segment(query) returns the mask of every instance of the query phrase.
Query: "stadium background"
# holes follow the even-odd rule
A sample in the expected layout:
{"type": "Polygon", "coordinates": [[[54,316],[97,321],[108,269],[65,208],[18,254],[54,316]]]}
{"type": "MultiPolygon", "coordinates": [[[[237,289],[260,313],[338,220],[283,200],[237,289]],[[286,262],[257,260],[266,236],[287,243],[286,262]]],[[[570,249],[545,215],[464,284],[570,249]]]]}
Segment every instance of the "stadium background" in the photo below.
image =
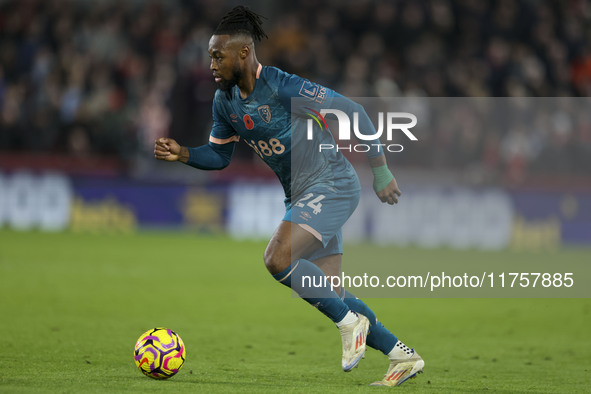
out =
{"type": "MultiPolygon", "coordinates": [[[[189,146],[206,143],[211,123],[211,100],[215,90],[207,54],[208,39],[218,20],[237,1],[141,0],[113,1],[67,0],[0,0],[0,294],[4,300],[0,311],[14,323],[5,330],[7,351],[0,358],[0,382],[7,389],[69,390],[112,391],[127,385],[138,390],[155,389],[130,380],[130,344],[152,324],[169,324],[182,334],[189,351],[189,366],[197,375],[178,376],[176,390],[193,390],[182,385],[196,376],[209,384],[205,391],[224,391],[244,385],[245,374],[231,368],[217,350],[229,345],[237,358],[252,360],[245,390],[276,391],[274,376],[286,374],[281,388],[301,392],[302,375],[315,390],[323,390],[335,371],[327,367],[335,355],[320,352],[313,361],[298,351],[292,375],[281,369],[276,347],[291,357],[294,350],[277,339],[270,344],[256,333],[274,339],[278,330],[300,345],[313,338],[340,346],[314,313],[285,305],[282,291],[268,280],[260,260],[266,239],[283,215],[282,191],[275,178],[248,146],[240,143],[231,165],[222,172],[201,172],[177,163],[156,162],[152,154],[154,138],[167,135],[189,146]],[[145,287],[161,287],[161,242],[183,257],[165,261],[167,272],[177,278],[175,309],[165,297],[155,297],[145,309],[145,287]],[[273,314],[258,315],[265,326],[244,324],[252,305],[243,294],[251,294],[273,314]],[[195,298],[217,296],[217,305],[200,305],[206,316],[178,313],[195,307],[195,298]],[[98,330],[119,332],[98,342],[88,337],[98,330]],[[231,261],[237,277],[227,278],[224,268],[231,261]],[[236,386],[218,386],[220,372],[236,386]],[[71,360],[62,359],[58,347],[68,349],[71,360]],[[254,341],[255,359],[243,341],[254,341]],[[311,331],[294,331],[304,320],[311,331]],[[110,354],[105,345],[123,352],[110,354]],[[23,350],[20,344],[37,344],[23,350]]],[[[358,1],[247,1],[249,6],[269,18],[264,25],[270,38],[256,46],[259,60],[311,79],[352,97],[573,97],[584,99],[591,93],[591,5],[583,0],[555,1],[502,0],[358,1]]],[[[591,111],[564,122],[564,113],[549,113],[545,123],[531,128],[475,128],[468,112],[464,127],[426,131],[406,153],[388,158],[404,194],[403,201],[390,212],[412,212],[404,218],[411,227],[397,227],[391,214],[361,217],[372,225],[346,234],[351,239],[392,247],[398,260],[469,261],[588,261],[591,238],[591,111]],[[421,210],[426,206],[433,210],[453,206],[458,218],[474,217],[471,227],[434,225],[434,217],[421,210]],[[483,205],[484,196],[501,196],[502,204],[483,205]],[[492,231],[486,218],[504,217],[492,231]],[[478,249],[498,249],[494,255],[478,249]]],[[[396,320],[397,330],[427,351],[431,364],[430,380],[416,383],[426,392],[457,392],[495,388],[502,391],[585,391],[589,381],[588,300],[406,300],[405,306],[413,321],[396,320]],[[461,340],[470,350],[466,353],[436,339],[440,336],[461,340]],[[549,336],[564,354],[545,352],[549,336]],[[557,368],[581,362],[555,378],[557,368]],[[458,356],[458,364],[450,366],[447,354],[458,356]]],[[[377,377],[375,371],[329,383],[342,392],[377,377]]],[[[391,300],[375,300],[375,309],[391,320],[391,300]]],[[[370,192],[359,213],[370,216],[370,192]]],[[[367,169],[352,157],[364,183],[367,169]]],[[[383,368],[371,359],[363,362],[383,368]]]]}
{"type": "MultiPolygon", "coordinates": [[[[272,174],[245,144],[240,144],[231,166],[223,172],[208,173],[154,161],[151,154],[156,136],[170,136],[190,146],[206,143],[211,122],[211,100],[215,89],[206,49],[213,25],[234,2],[182,1],[152,1],[93,2],[79,1],[0,1],[0,191],[0,225],[11,228],[68,228],[78,231],[131,231],[144,227],[181,227],[210,232],[227,231],[236,236],[267,237],[282,214],[280,191],[272,174]]],[[[490,2],[435,0],[421,3],[400,1],[325,2],[319,9],[313,0],[282,3],[263,1],[250,4],[269,18],[265,25],[270,38],[256,47],[262,64],[275,65],[323,84],[351,97],[387,97],[588,96],[591,85],[591,53],[588,22],[590,7],[585,1],[494,1],[490,2]]],[[[560,110],[547,116],[545,127],[499,129],[470,127],[470,114],[464,114],[466,127],[426,130],[408,153],[392,156],[389,161],[404,190],[417,185],[493,188],[509,194],[511,225],[505,225],[504,247],[553,248],[565,243],[590,244],[589,198],[591,161],[591,120],[588,113],[565,125],[560,110]]],[[[420,234],[404,241],[421,244],[420,234]]],[[[437,200],[430,191],[423,197],[437,200]]],[[[372,239],[372,233],[355,236],[372,239]]],[[[443,239],[434,245],[450,244],[443,239]]]]}

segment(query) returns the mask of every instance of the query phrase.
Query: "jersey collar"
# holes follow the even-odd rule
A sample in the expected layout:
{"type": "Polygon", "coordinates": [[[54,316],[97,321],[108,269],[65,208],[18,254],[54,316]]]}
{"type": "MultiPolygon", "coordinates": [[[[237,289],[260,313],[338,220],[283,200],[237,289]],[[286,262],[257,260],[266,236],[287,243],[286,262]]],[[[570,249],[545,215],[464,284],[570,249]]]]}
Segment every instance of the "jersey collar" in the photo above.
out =
{"type": "MultiPolygon", "coordinates": [[[[258,84],[255,80],[255,85],[253,90],[249,96],[245,98],[241,98],[238,86],[233,86],[234,97],[245,103],[246,103],[250,102],[253,98],[257,89],[258,84]]],[[[257,69],[256,76],[256,80],[258,80],[262,71],[262,66],[260,63],[257,69]]]]}

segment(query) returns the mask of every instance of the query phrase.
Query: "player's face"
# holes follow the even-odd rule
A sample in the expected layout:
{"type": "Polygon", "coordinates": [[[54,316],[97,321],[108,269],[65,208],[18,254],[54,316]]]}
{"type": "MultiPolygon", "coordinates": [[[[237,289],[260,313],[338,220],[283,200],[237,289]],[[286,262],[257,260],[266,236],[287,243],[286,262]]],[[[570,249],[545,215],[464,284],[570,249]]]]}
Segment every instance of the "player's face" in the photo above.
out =
{"type": "Polygon", "coordinates": [[[210,40],[208,52],[211,59],[210,69],[212,70],[215,81],[223,91],[227,91],[239,82],[242,77],[242,71],[241,64],[239,60],[239,48],[237,48],[236,42],[232,42],[230,35],[213,35],[210,40]]]}

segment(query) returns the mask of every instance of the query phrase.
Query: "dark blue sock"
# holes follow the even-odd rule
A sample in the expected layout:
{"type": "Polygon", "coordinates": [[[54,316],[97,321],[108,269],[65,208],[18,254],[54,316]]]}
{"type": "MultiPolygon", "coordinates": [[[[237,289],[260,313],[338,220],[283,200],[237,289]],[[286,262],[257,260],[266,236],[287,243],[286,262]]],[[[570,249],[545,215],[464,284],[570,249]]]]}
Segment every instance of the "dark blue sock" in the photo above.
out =
{"type": "Polygon", "coordinates": [[[382,323],[378,321],[373,311],[361,300],[357,298],[352,294],[344,289],[342,289],[341,294],[344,302],[348,305],[351,310],[359,313],[367,317],[370,322],[370,326],[369,333],[366,340],[367,345],[382,352],[387,355],[394,347],[398,340],[396,336],[389,332],[382,323]]]}
{"type": "Polygon", "coordinates": [[[276,280],[295,291],[303,299],[326,315],[335,323],[340,322],[346,315],[349,311],[347,304],[331,289],[330,285],[321,269],[313,263],[304,259],[300,259],[295,261],[287,268],[283,271],[273,275],[276,280]]]}

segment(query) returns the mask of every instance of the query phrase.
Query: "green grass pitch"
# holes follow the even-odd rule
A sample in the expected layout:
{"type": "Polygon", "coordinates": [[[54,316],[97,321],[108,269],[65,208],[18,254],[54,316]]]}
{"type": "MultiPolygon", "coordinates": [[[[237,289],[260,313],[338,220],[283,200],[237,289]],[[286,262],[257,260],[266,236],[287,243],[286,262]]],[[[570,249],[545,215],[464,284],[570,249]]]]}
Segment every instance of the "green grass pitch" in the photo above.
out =
{"type": "MultiPolygon", "coordinates": [[[[291,297],[289,291],[274,281],[261,262],[265,242],[241,242],[219,237],[202,237],[186,233],[146,232],[133,235],[113,235],[21,233],[0,230],[0,342],[0,392],[112,393],[116,392],[161,393],[196,392],[380,392],[388,388],[367,387],[370,382],[381,379],[388,365],[385,357],[371,348],[357,369],[348,374],[340,370],[340,336],[332,323],[304,302],[291,297]],[[187,346],[187,361],[178,375],[166,381],[154,381],[141,374],[135,366],[132,353],[137,336],[153,326],[165,326],[179,333],[187,346]]],[[[591,299],[427,299],[372,299],[366,300],[382,321],[409,346],[416,348],[426,361],[425,373],[395,389],[401,392],[447,393],[491,392],[560,393],[590,392],[591,388],[591,299]]],[[[411,261],[425,253],[436,253],[443,262],[461,259],[478,259],[481,253],[499,253],[499,259],[522,259],[526,253],[486,252],[423,251],[415,249],[395,249],[397,260],[411,261]]],[[[559,259],[579,259],[590,256],[588,251],[558,251],[559,259]]]]}

